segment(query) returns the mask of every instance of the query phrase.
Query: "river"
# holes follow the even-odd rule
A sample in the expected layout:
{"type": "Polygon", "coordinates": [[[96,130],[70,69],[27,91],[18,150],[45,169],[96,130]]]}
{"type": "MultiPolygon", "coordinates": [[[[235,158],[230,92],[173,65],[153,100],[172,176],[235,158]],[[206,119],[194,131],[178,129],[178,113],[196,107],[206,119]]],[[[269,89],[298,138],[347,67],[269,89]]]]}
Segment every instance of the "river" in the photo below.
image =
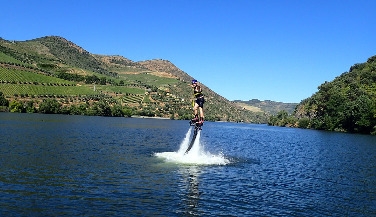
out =
{"type": "Polygon", "coordinates": [[[197,137],[197,142],[188,154],[184,152],[192,132],[187,121],[134,118],[124,118],[31,114],[0,113],[0,216],[342,216],[376,216],[376,136],[351,134],[240,123],[206,122],[197,137]]]}

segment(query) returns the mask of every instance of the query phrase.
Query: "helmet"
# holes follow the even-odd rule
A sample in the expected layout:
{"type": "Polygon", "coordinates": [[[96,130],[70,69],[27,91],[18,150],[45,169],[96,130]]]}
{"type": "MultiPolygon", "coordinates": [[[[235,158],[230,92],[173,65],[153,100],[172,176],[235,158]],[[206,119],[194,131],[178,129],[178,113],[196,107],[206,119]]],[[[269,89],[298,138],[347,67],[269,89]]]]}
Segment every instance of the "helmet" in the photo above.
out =
{"type": "Polygon", "coordinates": [[[192,79],[192,84],[198,83],[196,82],[198,81],[194,79],[193,81],[192,79]]]}

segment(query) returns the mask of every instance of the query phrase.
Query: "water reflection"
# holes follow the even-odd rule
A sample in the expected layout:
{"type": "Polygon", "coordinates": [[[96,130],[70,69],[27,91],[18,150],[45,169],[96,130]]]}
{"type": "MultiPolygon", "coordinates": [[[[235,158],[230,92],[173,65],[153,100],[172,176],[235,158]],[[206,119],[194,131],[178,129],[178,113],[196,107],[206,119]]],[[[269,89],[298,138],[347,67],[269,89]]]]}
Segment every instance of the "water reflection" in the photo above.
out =
{"type": "Polygon", "coordinates": [[[200,171],[198,166],[192,166],[188,167],[185,167],[180,169],[179,171],[182,175],[183,180],[183,194],[187,195],[185,196],[187,197],[183,197],[184,210],[184,214],[187,216],[195,216],[199,214],[199,204],[200,196],[202,193],[199,189],[199,177],[200,171]]]}

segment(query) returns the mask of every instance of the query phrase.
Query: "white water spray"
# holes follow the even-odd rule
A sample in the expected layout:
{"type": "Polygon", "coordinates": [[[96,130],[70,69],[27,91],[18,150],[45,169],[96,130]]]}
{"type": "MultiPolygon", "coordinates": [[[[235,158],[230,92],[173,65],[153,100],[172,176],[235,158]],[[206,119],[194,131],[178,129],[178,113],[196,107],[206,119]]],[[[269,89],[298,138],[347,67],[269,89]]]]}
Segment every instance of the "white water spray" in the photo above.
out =
{"type": "Polygon", "coordinates": [[[179,150],[176,152],[169,152],[155,153],[155,156],[162,158],[164,158],[166,162],[172,162],[182,164],[210,165],[225,165],[231,162],[222,155],[214,155],[208,152],[205,152],[202,145],[200,140],[201,134],[201,130],[198,131],[197,136],[193,145],[192,149],[185,155],[186,148],[187,149],[191,139],[192,129],[193,128],[189,128],[182,142],[181,142],[179,150]]]}
{"type": "Polygon", "coordinates": [[[184,154],[188,147],[190,140],[190,139],[192,132],[192,128],[190,127],[185,136],[184,140],[182,142],[178,151],[179,154],[184,154]]]}

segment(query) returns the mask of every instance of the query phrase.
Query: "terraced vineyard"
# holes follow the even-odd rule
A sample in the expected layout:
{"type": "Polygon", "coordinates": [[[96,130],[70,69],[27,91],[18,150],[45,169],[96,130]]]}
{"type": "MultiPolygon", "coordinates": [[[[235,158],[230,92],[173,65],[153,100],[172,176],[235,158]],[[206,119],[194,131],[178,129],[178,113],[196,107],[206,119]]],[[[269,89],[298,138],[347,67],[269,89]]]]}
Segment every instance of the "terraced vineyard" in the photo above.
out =
{"type": "Polygon", "coordinates": [[[96,94],[93,90],[85,86],[72,86],[68,87],[64,86],[51,86],[28,84],[6,84],[4,83],[0,85],[0,91],[6,96],[22,96],[20,95],[28,96],[26,95],[31,96],[54,95],[67,95],[71,96],[80,95],[91,95],[96,94]]]}
{"type": "MultiPolygon", "coordinates": [[[[138,74],[129,74],[124,77],[125,78],[127,79],[136,81],[153,86],[159,86],[170,85],[168,84],[173,85],[178,83],[178,80],[175,78],[162,77],[156,76],[150,73],[146,72],[138,74]]],[[[122,77],[122,75],[119,76],[122,77]]]]}
{"type": "MultiPolygon", "coordinates": [[[[0,67],[0,90],[5,96],[26,95],[34,96],[35,95],[89,95],[105,93],[108,94],[127,94],[142,95],[141,100],[138,100],[138,103],[142,101],[143,94],[145,93],[145,88],[136,87],[105,85],[93,85],[77,84],[77,82],[69,81],[45,74],[45,73],[35,70],[29,70],[25,68],[12,66],[0,67]]],[[[130,101],[135,101],[131,99],[130,101]]]]}
{"type": "MultiPolygon", "coordinates": [[[[105,93],[110,92],[108,93],[127,94],[143,95],[145,92],[145,88],[137,87],[118,86],[108,85],[96,85],[95,87],[96,91],[101,91],[105,93]]],[[[92,85],[89,86],[93,86],[93,88],[94,90],[94,86],[92,85]]]]}
{"type": "Polygon", "coordinates": [[[19,69],[7,67],[1,67],[0,70],[0,81],[9,83],[16,82],[24,82],[39,83],[63,85],[71,86],[76,84],[74,82],[68,81],[54,77],[46,75],[41,72],[34,72],[28,71],[24,69],[19,69]]]}
{"type": "Polygon", "coordinates": [[[144,97],[144,95],[139,95],[129,94],[121,98],[123,103],[130,104],[137,103],[141,103],[143,101],[144,97]]]}
{"type": "Polygon", "coordinates": [[[18,95],[22,96],[26,96],[55,95],[66,95],[95,94],[95,92],[90,88],[86,86],[76,86],[75,82],[68,81],[58,78],[46,75],[41,72],[35,71],[29,71],[25,69],[22,69],[7,67],[3,68],[0,68],[0,90],[4,95],[9,97],[18,95]]]}
{"type": "Polygon", "coordinates": [[[0,60],[4,61],[5,62],[9,62],[21,64],[22,62],[16,59],[5,54],[1,52],[0,53],[0,60]]]}

